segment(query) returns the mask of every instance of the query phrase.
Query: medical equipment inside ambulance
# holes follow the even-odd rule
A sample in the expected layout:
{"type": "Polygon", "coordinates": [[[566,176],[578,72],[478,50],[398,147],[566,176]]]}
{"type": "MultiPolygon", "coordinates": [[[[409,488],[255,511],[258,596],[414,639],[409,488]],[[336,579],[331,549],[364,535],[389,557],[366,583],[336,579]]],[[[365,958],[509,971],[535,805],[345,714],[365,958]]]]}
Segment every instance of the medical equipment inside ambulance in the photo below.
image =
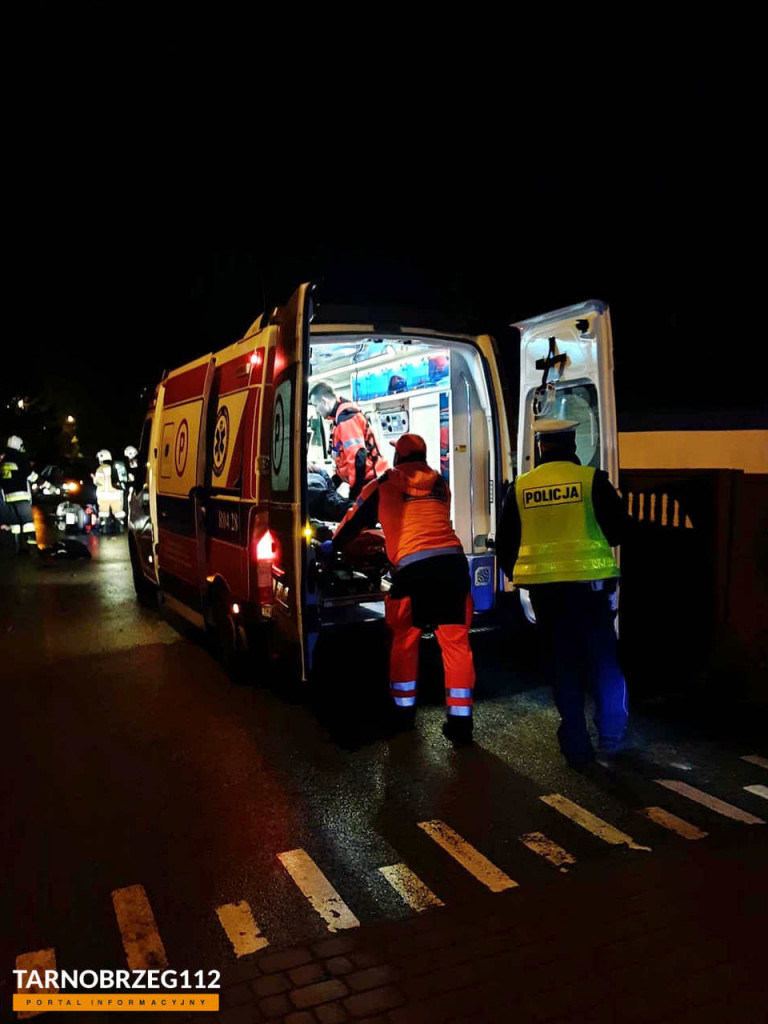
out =
{"type": "MultiPolygon", "coordinates": [[[[490,400],[484,374],[475,348],[453,341],[447,344],[420,338],[357,338],[353,342],[312,340],[308,390],[321,380],[331,386],[338,398],[353,401],[367,417],[382,456],[392,466],[394,451],[392,446],[403,433],[417,433],[427,441],[427,463],[444,477],[452,492],[451,518],[473,569],[473,593],[478,611],[492,607],[494,582],[493,555],[487,544],[493,505],[493,436],[490,400]]],[[[381,532],[370,530],[330,563],[317,566],[314,571],[322,602],[329,605],[381,600],[391,584],[381,532]]],[[[310,404],[307,424],[307,465],[320,467],[332,476],[335,469],[330,447],[332,421],[321,419],[310,404]]],[[[336,523],[310,518],[315,545],[332,536],[336,523]]],[[[347,484],[340,484],[339,494],[348,495],[347,484]]]]}

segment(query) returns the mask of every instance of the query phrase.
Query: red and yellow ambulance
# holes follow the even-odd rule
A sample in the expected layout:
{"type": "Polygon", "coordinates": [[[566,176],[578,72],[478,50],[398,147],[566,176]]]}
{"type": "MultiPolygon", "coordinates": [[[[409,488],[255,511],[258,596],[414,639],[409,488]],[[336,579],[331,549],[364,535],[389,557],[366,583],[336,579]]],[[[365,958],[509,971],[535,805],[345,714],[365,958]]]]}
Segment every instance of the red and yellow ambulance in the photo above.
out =
{"type": "Polygon", "coordinates": [[[495,566],[492,544],[501,499],[514,474],[534,467],[534,417],[542,415],[576,420],[580,462],[605,469],[616,484],[618,474],[610,317],[606,305],[594,300],[515,324],[519,332],[519,378],[515,395],[504,385],[499,348],[491,336],[451,324],[357,311],[353,313],[313,306],[313,286],[303,283],[287,304],[259,317],[235,344],[198,358],[166,374],[158,386],[142,432],[137,479],[129,503],[129,543],[135,586],[140,599],[162,592],[166,605],[197,625],[217,630],[227,663],[254,665],[265,655],[287,655],[303,679],[309,678],[318,636],[335,626],[381,621],[388,575],[354,568],[328,575],[317,560],[318,544],[336,526],[311,518],[308,511],[308,464],[334,470],[329,444],[329,422],[320,420],[307,397],[315,383],[322,380],[365,412],[383,456],[403,432],[418,433],[427,440],[428,462],[446,478],[452,494],[452,519],[469,561],[476,612],[481,615],[494,609],[499,592],[511,586],[495,566]]]}

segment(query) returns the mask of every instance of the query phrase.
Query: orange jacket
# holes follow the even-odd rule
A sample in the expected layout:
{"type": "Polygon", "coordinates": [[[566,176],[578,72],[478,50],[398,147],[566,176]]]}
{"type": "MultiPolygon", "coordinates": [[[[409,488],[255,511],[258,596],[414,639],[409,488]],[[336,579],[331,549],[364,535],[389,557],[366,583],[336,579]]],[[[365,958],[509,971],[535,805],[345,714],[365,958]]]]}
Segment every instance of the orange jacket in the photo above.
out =
{"type": "Polygon", "coordinates": [[[373,479],[388,468],[388,463],[382,457],[370,426],[365,416],[357,406],[347,400],[340,400],[333,412],[334,424],[331,435],[331,448],[335,463],[337,475],[350,486],[350,493],[353,498],[360,492],[365,482],[373,479]]]}
{"type": "Polygon", "coordinates": [[[385,538],[388,559],[397,568],[434,556],[462,552],[461,542],[453,530],[450,519],[450,490],[443,477],[424,462],[405,462],[367,484],[334,535],[334,545],[341,549],[363,529],[380,522],[385,538]]]}

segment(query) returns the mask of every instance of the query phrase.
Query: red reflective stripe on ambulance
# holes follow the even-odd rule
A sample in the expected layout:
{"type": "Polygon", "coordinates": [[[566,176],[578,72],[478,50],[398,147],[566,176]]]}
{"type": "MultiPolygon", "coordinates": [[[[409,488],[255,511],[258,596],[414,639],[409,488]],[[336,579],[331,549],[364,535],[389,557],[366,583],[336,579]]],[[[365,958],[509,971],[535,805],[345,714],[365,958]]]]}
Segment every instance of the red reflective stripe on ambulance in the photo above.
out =
{"type": "Polygon", "coordinates": [[[219,397],[223,396],[235,391],[241,390],[248,385],[251,368],[250,358],[252,350],[239,355],[235,358],[225,363],[219,364],[217,368],[220,372],[219,389],[219,397]]]}
{"type": "Polygon", "coordinates": [[[165,392],[164,405],[167,406],[201,397],[209,364],[205,363],[167,379],[165,386],[165,392]]]}

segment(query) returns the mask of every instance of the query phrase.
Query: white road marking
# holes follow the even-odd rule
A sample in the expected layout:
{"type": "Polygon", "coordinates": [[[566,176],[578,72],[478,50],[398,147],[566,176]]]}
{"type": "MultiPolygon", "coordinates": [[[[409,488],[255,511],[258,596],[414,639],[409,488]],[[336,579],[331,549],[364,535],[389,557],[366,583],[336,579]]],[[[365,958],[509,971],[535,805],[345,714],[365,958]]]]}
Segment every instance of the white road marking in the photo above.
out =
{"type": "Polygon", "coordinates": [[[470,844],[443,822],[438,820],[417,823],[419,827],[423,830],[463,867],[493,892],[500,892],[518,885],[470,844]]]}
{"type": "Polygon", "coordinates": [[[141,884],[112,891],[111,895],[129,968],[134,969],[159,969],[167,967],[168,963],[166,954],[145,889],[141,884]]]}
{"type": "Polygon", "coordinates": [[[313,908],[326,922],[329,931],[334,932],[359,926],[360,922],[347,906],[322,872],[302,848],[278,854],[278,858],[295,883],[309,901],[313,908]]]}
{"type": "MultiPolygon", "coordinates": [[[[37,971],[45,983],[45,976],[43,972],[47,970],[56,970],[56,958],[54,949],[50,948],[16,956],[15,969],[27,971],[37,971]]],[[[37,995],[44,992],[58,992],[58,987],[52,985],[50,989],[34,985],[30,987],[19,988],[16,990],[19,994],[26,993],[37,995]]],[[[49,1011],[43,1010],[18,1011],[16,1015],[18,1019],[28,1019],[49,1011]]]]}
{"type": "Polygon", "coordinates": [[[651,852],[651,848],[636,843],[631,837],[560,794],[553,794],[539,798],[544,802],[585,829],[604,841],[613,845],[626,845],[631,849],[651,852]]]}
{"type": "Polygon", "coordinates": [[[745,790],[764,799],[768,800],[768,787],[764,785],[751,785],[743,787],[745,790]]]}
{"type": "Polygon", "coordinates": [[[740,758],[752,764],[768,769],[768,759],[759,755],[746,755],[740,758]]]}
{"type": "Polygon", "coordinates": [[[238,958],[255,952],[269,945],[268,940],[261,934],[250,907],[247,902],[241,901],[235,904],[222,905],[216,909],[216,913],[223,928],[233,947],[235,954],[238,958]]]}
{"type": "Polygon", "coordinates": [[[576,860],[572,855],[542,833],[538,832],[532,832],[519,837],[521,842],[534,852],[543,857],[551,863],[559,868],[562,873],[566,873],[569,865],[575,864],[576,860]]]}
{"type": "Polygon", "coordinates": [[[655,779],[657,783],[731,819],[750,824],[763,824],[763,820],[709,794],[678,780],[655,779]]]}
{"type": "Polygon", "coordinates": [[[379,868],[379,871],[405,902],[418,912],[423,912],[431,907],[444,906],[443,902],[403,863],[379,868]]]}
{"type": "Polygon", "coordinates": [[[689,840],[697,840],[705,837],[709,834],[701,830],[695,826],[660,807],[648,807],[643,809],[639,809],[638,813],[659,825],[672,831],[689,840]]]}

